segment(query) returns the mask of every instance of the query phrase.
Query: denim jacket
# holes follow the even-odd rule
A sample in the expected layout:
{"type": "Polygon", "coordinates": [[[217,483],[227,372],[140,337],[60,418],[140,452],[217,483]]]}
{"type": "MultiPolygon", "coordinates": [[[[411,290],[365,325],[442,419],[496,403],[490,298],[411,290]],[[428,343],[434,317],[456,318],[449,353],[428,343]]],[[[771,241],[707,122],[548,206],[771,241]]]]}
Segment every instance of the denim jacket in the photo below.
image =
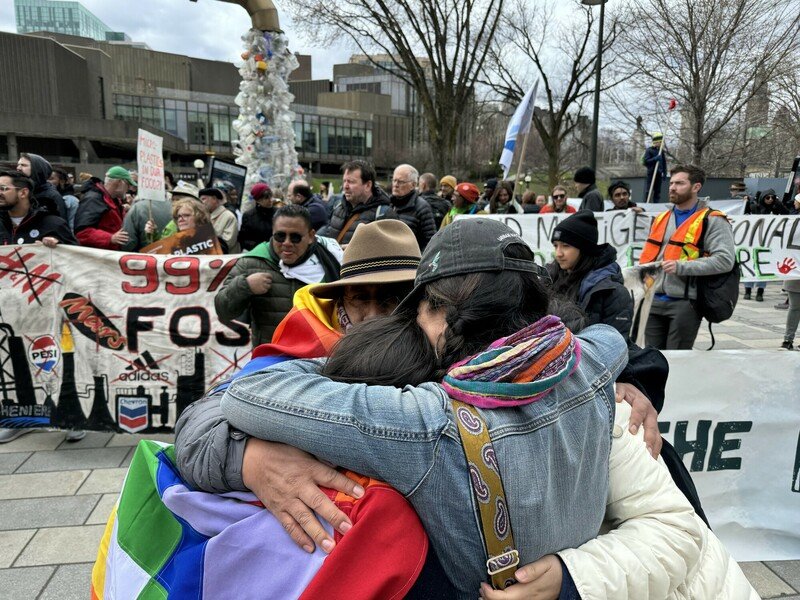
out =
{"type": "MultiPolygon", "coordinates": [[[[439,384],[431,383],[400,388],[333,382],[318,373],[322,360],[288,361],[233,381],[220,404],[231,426],[262,439],[290,444],[338,465],[391,484],[409,499],[420,517],[451,582],[464,598],[474,598],[481,582],[487,580],[485,553],[476,503],[471,490],[468,470],[450,400],[439,384]]],[[[542,399],[526,406],[480,411],[489,428],[504,485],[515,540],[522,565],[565,548],[574,548],[597,536],[606,510],[610,446],[615,406],[613,383],[627,363],[627,346],[620,333],[607,325],[595,325],[578,334],[583,357],[578,368],[542,399]]]]}

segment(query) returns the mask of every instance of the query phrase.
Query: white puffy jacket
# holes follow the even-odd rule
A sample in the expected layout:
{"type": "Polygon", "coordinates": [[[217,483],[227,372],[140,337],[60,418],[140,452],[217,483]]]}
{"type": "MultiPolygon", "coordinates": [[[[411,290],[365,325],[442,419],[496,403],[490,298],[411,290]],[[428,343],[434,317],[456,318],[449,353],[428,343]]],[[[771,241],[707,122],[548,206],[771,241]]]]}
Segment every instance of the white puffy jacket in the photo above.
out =
{"type": "Polygon", "coordinates": [[[681,491],[675,486],[663,461],[659,458],[657,462],[648,454],[643,439],[643,427],[635,437],[628,431],[629,405],[623,402],[617,405],[609,467],[610,471],[606,524],[612,529],[576,549],[568,549],[558,553],[574,580],[582,600],[607,599],[645,599],[750,600],[759,598],[737,564],[718,539],[695,513],[681,491]]]}

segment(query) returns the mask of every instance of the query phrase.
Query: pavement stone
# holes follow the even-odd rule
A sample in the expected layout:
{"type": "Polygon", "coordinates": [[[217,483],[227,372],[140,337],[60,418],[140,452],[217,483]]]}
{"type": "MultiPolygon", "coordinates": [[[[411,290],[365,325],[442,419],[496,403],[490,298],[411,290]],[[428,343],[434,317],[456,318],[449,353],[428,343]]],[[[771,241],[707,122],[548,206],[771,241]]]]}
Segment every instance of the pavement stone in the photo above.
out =
{"type": "Polygon", "coordinates": [[[96,559],[98,546],[105,529],[105,525],[88,525],[73,527],[56,527],[39,529],[25,549],[15,562],[15,566],[26,566],[49,565],[92,562],[96,559]]]}
{"type": "Polygon", "coordinates": [[[95,494],[118,493],[121,489],[123,481],[127,472],[127,468],[115,468],[111,469],[94,469],[77,492],[77,494],[95,494]]]}
{"type": "Polygon", "coordinates": [[[139,441],[146,440],[155,440],[167,443],[174,443],[174,434],[170,433],[165,433],[163,434],[114,434],[106,445],[106,447],[129,447],[138,445],[139,441]]]}
{"type": "Polygon", "coordinates": [[[10,453],[0,454],[0,474],[4,475],[12,473],[32,454],[29,452],[14,452],[10,453]]]}
{"type": "Polygon", "coordinates": [[[18,530],[45,527],[76,525],[83,524],[95,507],[100,498],[100,495],[82,495],[80,496],[68,496],[24,499],[6,500],[0,501],[0,531],[18,530]]]}
{"type": "Polygon", "coordinates": [[[114,493],[112,494],[104,494],[88,518],[85,523],[86,525],[97,524],[105,524],[120,494],[114,493]]]}
{"type": "Polygon", "coordinates": [[[792,594],[798,591],[791,587],[762,562],[741,562],[739,565],[751,584],[762,598],[771,598],[780,597],[788,594],[792,594]]]}
{"type": "Polygon", "coordinates": [[[796,560],[792,561],[771,561],[763,563],[768,567],[792,587],[796,590],[800,592],[800,560],[796,560]]]}
{"type": "Polygon", "coordinates": [[[43,451],[34,453],[16,472],[20,473],[55,471],[59,471],[71,469],[91,469],[119,467],[128,452],[127,448],[99,448],[95,449],[80,449],[72,450],[64,449],[52,451],[43,451]]]}
{"type": "Polygon", "coordinates": [[[74,470],[58,472],[0,475],[0,500],[13,499],[58,496],[74,495],[78,489],[91,472],[87,470],[74,470]]]}
{"type": "Polygon", "coordinates": [[[55,570],[54,566],[43,566],[41,567],[6,569],[0,569],[0,600],[35,600],[55,570]]]}
{"type": "Polygon", "coordinates": [[[93,563],[80,563],[78,564],[66,565],[60,566],[50,580],[41,596],[40,595],[39,600],[84,600],[88,597],[91,585],[91,576],[93,563]]]}
{"type": "Polygon", "coordinates": [[[132,458],[135,453],[136,448],[134,447],[129,449],[125,458],[121,464],[120,466],[126,468],[130,466],[132,459],[132,458]]]}
{"type": "Polygon", "coordinates": [[[24,435],[8,443],[0,444],[0,454],[8,453],[32,451],[53,450],[58,447],[65,437],[65,432],[51,432],[43,430],[41,431],[35,431],[24,435]]]}
{"type": "Polygon", "coordinates": [[[34,528],[29,530],[7,531],[0,531],[0,569],[4,569],[11,566],[16,558],[33,536],[35,532],[34,528]]]}
{"type": "Polygon", "coordinates": [[[106,445],[113,435],[113,432],[91,431],[87,431],[85,436],[83,439],[73,442],[64,440],[58,447],[58,449],[70,449],[93,448],[98,448],[106,446],[106,445]]]}

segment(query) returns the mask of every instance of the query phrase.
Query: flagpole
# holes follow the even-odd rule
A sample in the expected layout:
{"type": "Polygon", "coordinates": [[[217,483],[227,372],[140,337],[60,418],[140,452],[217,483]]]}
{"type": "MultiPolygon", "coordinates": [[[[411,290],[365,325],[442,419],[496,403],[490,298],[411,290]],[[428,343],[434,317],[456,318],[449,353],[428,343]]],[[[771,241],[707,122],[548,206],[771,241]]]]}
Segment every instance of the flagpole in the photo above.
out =
{"type": "Polygon", "coordinates": [[[516,172],[515,183],[513,192],[512,197],[510,200],[514,200],[516,195],[518,183],[519,183],[519,175],[525,159],[528,141],[530,134],[530,128],[528,128],[528,132],[526,133],[524,138],[517,170],[516,172]]]}

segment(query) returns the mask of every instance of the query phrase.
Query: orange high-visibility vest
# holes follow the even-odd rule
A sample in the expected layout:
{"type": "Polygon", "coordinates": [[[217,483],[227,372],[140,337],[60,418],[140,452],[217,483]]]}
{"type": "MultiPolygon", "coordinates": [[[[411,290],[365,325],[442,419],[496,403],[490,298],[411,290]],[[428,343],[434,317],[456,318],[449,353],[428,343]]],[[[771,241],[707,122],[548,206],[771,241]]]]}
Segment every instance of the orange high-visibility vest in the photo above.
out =
{"type": "MultiPolygon", "coordinates": [[[[725,217],[725,213],[706,208],[696,212],[682,223],[667,242],[667,247],[664,252],[662,260],[693,260],[701,256],[699,244],[701,239],[706,215],[720,217],[725,217]]],[[[663,245],[666,228],[672,211],[668,210],[658,215],[652,224],[648,238],[645,243],[640,258],[640,264],[650,263],[656,260],[663,245]]]]}

